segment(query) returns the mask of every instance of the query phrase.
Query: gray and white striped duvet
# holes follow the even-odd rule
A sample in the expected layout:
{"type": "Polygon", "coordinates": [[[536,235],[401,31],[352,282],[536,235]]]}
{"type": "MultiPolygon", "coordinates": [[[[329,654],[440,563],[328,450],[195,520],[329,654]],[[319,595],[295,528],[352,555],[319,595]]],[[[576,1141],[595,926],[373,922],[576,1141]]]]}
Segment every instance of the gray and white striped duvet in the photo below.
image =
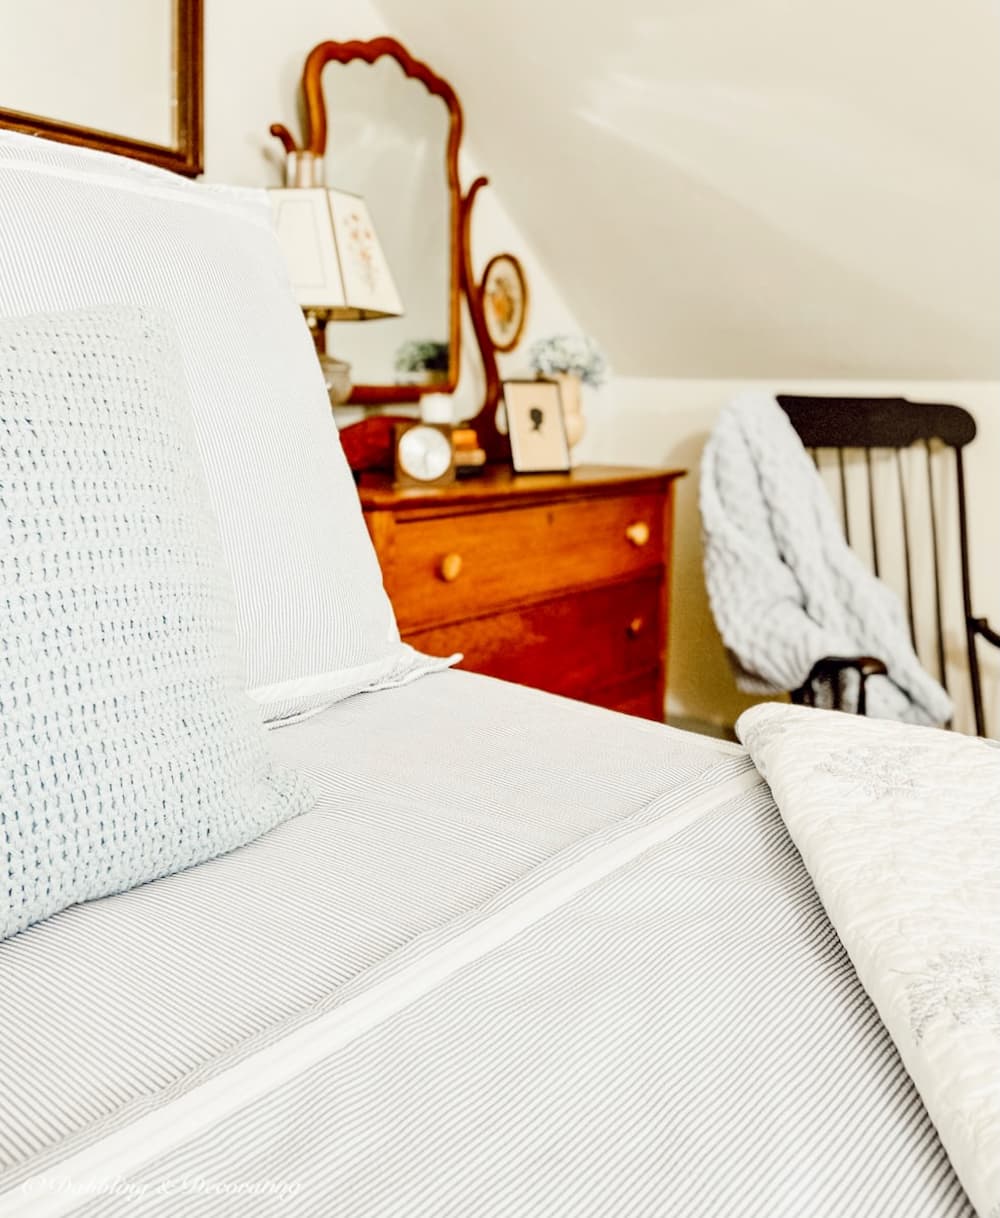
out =
{"type": "Polygon", "coordinates": [[[404,689],[356,698],[274,736],[284,759],[305,768],[321,790],[320,808],[237,853],[136,891],[69,911],[0,946],[0,1213],[106,1215],[623,1214],[958,1215],[970,1212],[925,1112],[835,936],[764,787],[741,752],[460,673],[441,674],[404,689]]]}

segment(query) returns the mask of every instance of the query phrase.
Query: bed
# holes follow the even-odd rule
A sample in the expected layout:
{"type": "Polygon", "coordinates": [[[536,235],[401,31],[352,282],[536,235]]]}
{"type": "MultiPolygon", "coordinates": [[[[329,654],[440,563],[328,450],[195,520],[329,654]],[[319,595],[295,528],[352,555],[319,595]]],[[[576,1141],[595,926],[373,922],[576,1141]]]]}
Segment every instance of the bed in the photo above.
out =
{"type": "Polygon", "coordinates": [[[756,708],[740,722],[743,745],[730,745],[447,668],[448,659],[417,656],[399,642],[328,417],[306,335],[255,200],[199,188],[105,156],[0,139],[0,316],[158,298],[179,330],[197,437],[235,595],[247,691],[265,721],[275,762],[308,783],[314,804],[236,849],[54,913],[0,943],[0,1214],[41,1215],[898,1215],[902,1218],[1000,1214],[1000,754],[990,743],[781,705],[756,708]],[[223,343],[222,301],[239,319],[244,341],[223,343]],[[127,233],[116,255],[106,234],[127,233]]]}
{"type": "Polygon", "coordinates": [[[909,1075],[821,903],[765,783],[744,750],[461,672],[446,672],[394,691],[360,695],[274,734],[279,755],[309,775],[320,793],[318,807],[241,850],[138,889],[68,909],[1,945],[0,1212],[35,1214],[720,1213],[962,1215],[973,1212],[909,1075]],[[463,765],[442,765],[435,741],[461,740],[463,765]]]}

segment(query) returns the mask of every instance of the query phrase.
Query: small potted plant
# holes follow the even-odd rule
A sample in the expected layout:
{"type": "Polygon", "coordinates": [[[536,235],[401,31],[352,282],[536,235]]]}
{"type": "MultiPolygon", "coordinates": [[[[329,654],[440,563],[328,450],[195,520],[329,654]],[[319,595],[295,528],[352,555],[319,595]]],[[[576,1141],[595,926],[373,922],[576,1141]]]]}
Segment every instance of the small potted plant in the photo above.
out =
{"type": "Polygon", "coordinates": [[[530,365],[537,376],[554,379],[559,382],[568,443],[572,448],[584,435],[585,423],[582,411],[582,384],[597,388],[604,383],[607,373],[607,360],[594,340],[584,335],[557,335],[536,342],[529,351],[530,365]]]}
{"type": "Polygon", "coordinates": [[[430,384],[440,384],[446,381],[449,373],[450,356],[449,343],[431,340],[411,340],[402,344],[397,351],[394,365],[397,372],[406,375],[408,379],[430,384]]]}

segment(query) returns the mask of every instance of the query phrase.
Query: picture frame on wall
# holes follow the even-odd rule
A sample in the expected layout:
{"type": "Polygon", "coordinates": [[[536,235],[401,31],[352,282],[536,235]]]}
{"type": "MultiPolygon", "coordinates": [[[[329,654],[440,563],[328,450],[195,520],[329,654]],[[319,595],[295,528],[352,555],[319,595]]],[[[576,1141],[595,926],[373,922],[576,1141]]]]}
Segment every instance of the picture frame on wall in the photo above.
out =
{"type": "Polygon", "coordinates": [[[570,468],[570,452],[565,429],[559,383],[552,380],[509,380],[502,384],[513,469],[518,473],[545,473],[568,472],[570,468]]]}
{"type": "Polygon", "coordinates": [[[88,1],[57,6],[60,37],[52,36],[53,5],[24,3],[11,6],[15,33],[0,45],[0,127],[137,159],[194,178],[203,171],[204,0],[104,0],[99,4],[88,1]]]}
{"type": "Polygon", "coordinates": [[[525,273],[519,260],[513,254],[503,253],[491,258],[484,271],[480,288],[484,317],[489,337],[496,351],[502,353],[512,352],[520,341],[526,324],[529,296],[525,273]]]}

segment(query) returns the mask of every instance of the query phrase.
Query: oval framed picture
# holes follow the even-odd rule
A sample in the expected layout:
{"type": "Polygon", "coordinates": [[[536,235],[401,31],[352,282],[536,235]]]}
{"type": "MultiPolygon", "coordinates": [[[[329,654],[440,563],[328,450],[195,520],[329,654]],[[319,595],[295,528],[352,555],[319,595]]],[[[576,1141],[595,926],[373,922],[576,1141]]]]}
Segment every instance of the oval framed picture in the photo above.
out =
{"type": "Polygon", "coordinates": [[[493,256],[484,270],[481,285],[482,304],[488,333],[495,350],[507,354],[516,347],[522,335],[526,322],[528,306],[528,290],[523,268],[515,256],[505,253],[493,256]]]}

